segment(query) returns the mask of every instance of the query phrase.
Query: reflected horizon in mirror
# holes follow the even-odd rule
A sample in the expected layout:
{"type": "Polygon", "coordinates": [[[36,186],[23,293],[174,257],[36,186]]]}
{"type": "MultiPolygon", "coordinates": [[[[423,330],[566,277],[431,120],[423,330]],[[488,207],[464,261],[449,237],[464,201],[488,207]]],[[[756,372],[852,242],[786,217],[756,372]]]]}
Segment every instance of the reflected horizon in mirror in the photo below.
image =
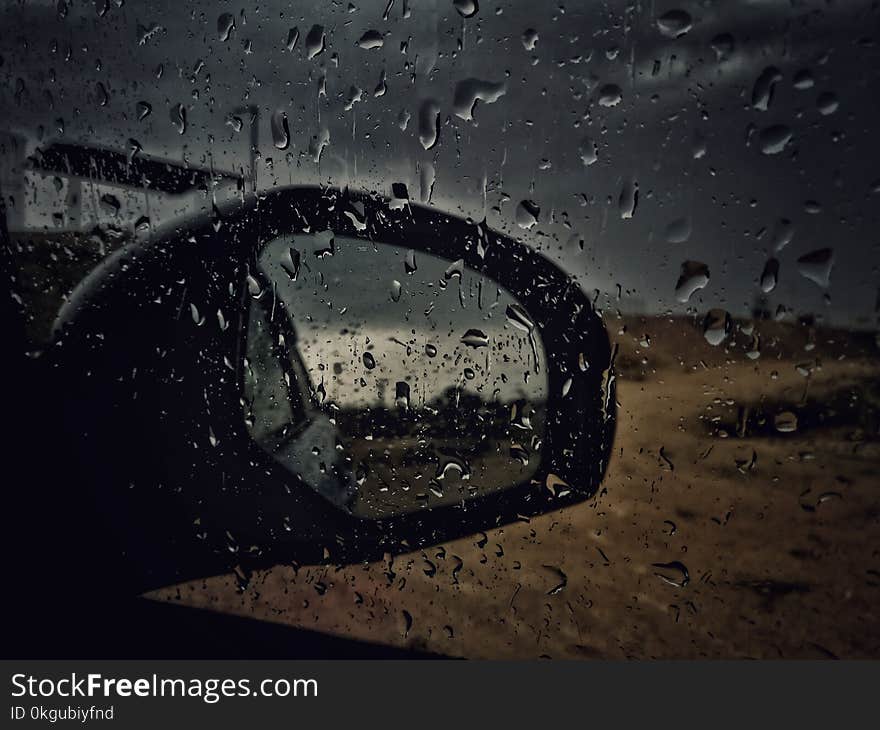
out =
{"type": "MultiPolygon", "coordinates": [[[[394,246],[322,233],[282,237],[265,245],[248,287],[255,306],[290,330],[278,332],[294,365],[290,390],[299,390],[314,407],[307,430],[291,428],[285,445],[255,439],[291,470],[316,476],[305,480],[331,501],[364,518],[376,519],[456,503],[520,484],[534,475],[539,464],[547,395],[546,358],[533,321],[510,293],[463,264],[394,246]],[[332,488],[317,474],[333,474],[337,484],[332,488]],[[317,466],[310,470],[303,462],[310,460],[317,466]]],[[[267,405],[252,409],[257,422],[278,413],[267,405]]],[[[248,362],[261,360],[256,343],[249,335],[248,362]]]]}

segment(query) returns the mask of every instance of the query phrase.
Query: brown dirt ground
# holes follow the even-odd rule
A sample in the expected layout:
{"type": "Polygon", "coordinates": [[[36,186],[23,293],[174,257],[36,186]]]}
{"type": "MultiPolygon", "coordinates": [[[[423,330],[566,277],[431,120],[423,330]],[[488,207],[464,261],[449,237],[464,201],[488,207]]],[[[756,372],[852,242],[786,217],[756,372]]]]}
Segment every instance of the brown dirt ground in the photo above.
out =
{"type": "Polygon", "coordinates": [[[877,438],[878,362],[875,344],[855,335],[773,323],[761,323],[762,355],[755,361],[744,356],[751,338],[738,331],[723,347],[709,347],[691,321],[654,318],[610,318],[607,325],[618,345],[618,426],[614,455],[599,495],[581,505],[378,563],[346,566],[277,567],[257,574],[242,594],[233,576],[218,576],[164,589],[150,597],[377,642],[475,658],[596,658],[651,657],[860,658],[880,656],[880,442],[877,438]],[[786,408],[802,415],[798,431],[783,435],[759,422],[786,408]],[[657,573],[681,584],[680,575],[653,564],[683,562],[690,576],[686,585],[672,585],[657,573]],[[759,414],[745,434],[737,426],[743,413],[759,414]]]}

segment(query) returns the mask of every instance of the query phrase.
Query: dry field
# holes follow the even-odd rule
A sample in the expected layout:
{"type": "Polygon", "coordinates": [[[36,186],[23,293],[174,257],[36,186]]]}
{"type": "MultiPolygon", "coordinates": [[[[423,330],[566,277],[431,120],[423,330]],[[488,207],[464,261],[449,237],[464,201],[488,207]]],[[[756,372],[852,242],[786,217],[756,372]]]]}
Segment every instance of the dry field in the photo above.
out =
{"type": "Polygon", "coordinates": [[[597,498],[558,512],[371,565],[276,567],[256,575],[242,594],[233,576],[218,576],[156,591],[154,598],[388,644],[472,658],[703,658],[859,658],[880,656],[880,442],[878,432],[880,358],[872,338],[790,324],[760,323],[761,357],[749,359],[750,337],[739,331],[720,347],[710,347],[692,322],[654,318],[607,318],[609,330],[618,345],[618,427],[613,459],[597,498]],[[784,410],[797,414],[797,430],[780,433],[773,421],[784,410]]]}

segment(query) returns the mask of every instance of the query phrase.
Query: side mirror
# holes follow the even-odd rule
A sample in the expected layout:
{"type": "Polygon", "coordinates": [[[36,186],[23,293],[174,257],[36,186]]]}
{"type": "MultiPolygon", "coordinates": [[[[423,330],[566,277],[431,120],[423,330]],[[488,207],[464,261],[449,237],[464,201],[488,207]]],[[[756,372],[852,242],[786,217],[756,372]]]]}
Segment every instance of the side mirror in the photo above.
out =
{"type": "Polygon", "coordinates": [[[250,303],[245,368],[245,417],[253,438],[270,455],[338,507],[362,519],[380,520],[457,504],[531,482],[538,474],[546,422],[548,366],[539,331],[522,305],[502,286],[464,265],[421,252],[354,238],[312,234],[281,236],[262,247],[254,275],[259,279],[250,303]]]}
{"type": "Polygon", "coordinates": [[[603,478],[614,434],[614,380],[612,356],[605,327],[582,290],[543,255],[489,228],[400,201],[316,188],[281,189],[118,251],[86,279],[59,316],[49,359],[79,481],[95,488],[89,498],[102,510],[124,548],[143,567],[140,589],[222,570],[235,563],[256,566],[292,560],[354,562],[437,543],[560,508],[593,496],[603,478]]]}

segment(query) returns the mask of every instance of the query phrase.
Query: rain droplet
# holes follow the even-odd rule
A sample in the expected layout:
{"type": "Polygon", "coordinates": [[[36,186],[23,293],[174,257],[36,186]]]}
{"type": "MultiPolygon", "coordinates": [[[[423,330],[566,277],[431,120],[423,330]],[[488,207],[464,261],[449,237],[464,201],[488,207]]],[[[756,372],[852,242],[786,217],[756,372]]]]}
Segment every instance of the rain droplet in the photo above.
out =
{"type": "Polygon", "coordinates": [[[375,358],[372,353],[368,352],[364,352],[362,358],[364,366],[369,370],[375,369],[376,364],[375,358]]]}
{"type": "Polygon", "coordinates": [[[248,274],[246,278],[246,282],[249,294],[255,299],[259,299],[262,295],[263,291],[261,286],[257,279],[250,274],[248,274]]]}
{"type": "Polygon", "coordinates": [[[774,420],[774,426],[777,431],[781,433],[791,433],[797,430],[798,423],[796,414],[790,411],[783,411],[775,415],[774,420]]]}
{"type": "Polygon", "coordinates": [[[774,155],[782,152],[793,136],[790,128],[785,125],[772,125],[761,130],[759,137],[761,152],[766,155],[774,155]]]}
{"type": "Polygon", "coordinates": [[[630,219],[634,216],[638,203],[638,195],[639,187],[637,181],[628,181],[624,183],[619,196],[618,203],[619,212],[621,219],[630,219]]]}
{"type": "Polygon", "coordinates": [[[752,104],[753,108],[763,111],[767,111],[771,103],[776,84],[783,78],[779,69],[773,66],[769,66],[763,70],[756,80],[752,92],[752,104]]]}
{"type": "Polygon", "coordinates": [[[274,146],[280,150],[285,150],[289,147],[290,141],[290,136],[286,112],[282,110],[276,110],[272,116],[270,122],[272,137],[274,146]]]}
{"type": "Polygon", "coordinates": [[[309,155],[314,163],[319,163],[324,149],[330,142],[330,136],[328,128],[323,128],[319,134],[312,136],[309,145],[309,155]]]}
{"type": "Polygon", "coordinates": [[[675,9],[669,11],[658,18],[656,22],[658,29],[662,35],[668,38],[677,38],[687,33],[692,27],[692,18],[685,10],[675,9]]]}
{"type": "Polygon", "coordinates": [[[406,131],[411,115],[409,111],[403,108],[398,115],[397,124],[401,131],[406,131]]]}
{"type": "Polygon", "coordinates": [[[672,221],[666,226],[665,233],[665,237],[668,242],[677,244],[685,242],[690,238],[692,226],[691,221],[689,217],[682,217],[672,221]]]}
{"type": "Polygon", "coordinates": [[[675,290],[675,297],[678,302],[686,303],[695,292],[703,288],[709,283],[710,275],[708,267],[702,262],[687,260],[681,264],[680,276],[677,282],[675,290]]]}
{"type": "Polygon", "coordinates": [[[615,84],[604,84],[599,90],[598,104],[603,107],[613,107],[618,105],[622,99],[622,91],[620,87],[615,84]]]}
{"type": "Polygon", "coordinates": [[[397,302],[401,299],[402,293],[402,287],[401,282],[397,280],[393,280],[390,287],[390,296],[392,301],[397,302]]]}
{"type": "Polygon", "coordinates": [[[463,259],[458,259],[449,265],[444,272],[444,280],[449,281],[454,278],[460,281],[464,272],[464,263],[463,259]]]}
{"type": "Polygon", "coordinates": [[[417,266],[414,251],[411,249],[407,251],[404,261],[404,266],[405,272],[409,275],[413,274],[417,270],[417,266]]]}
{"type": "Polygon", "coordinates": [[[395,387],[395,403],[399,408],[408,409],[410,404],[410,388],[409,384],[403,381],[397,381],[395,387]]]}
{"type": "Polygon", "coordinates": [[[182,104],[178,103],[171,108],[170,113],[170,119],[180,135],[184,134],[187,126],[186,111],[185,107],[182,104]]]}
{"type": "Polygon", "coordinates": [[[217,20],[217,30],[219,38],[222,42],[226,42],[235,28],[235,17],[230,13],[222,13],[217,20]]]}
{"type": "Polygon", "coordinates": [[[288,51],[293,51],[299,39],[300,35],[298,27],[292,27],[288,32],[287,38],[285,44],[288,51]]]}
{"type": "Polygon", "coordinates": [[[305,38],[305,47],[308,59],[313,59],[325,50],[325,38],[324,27],[316,24],[312,26],[305,38]]]}
{"type": "Polygon", "coordinates": [[[592,138],[585,138],[582,142],[579,149],[579,155],[582,162],[585,166],[590,166],[598,160],[598,145],[592,138]]]}
{"type": "Polygon", "coordinates": [[[486,334],[480,330],[471,328],[467,330],[461,338],[461,342],[467,346],[475,348],[484,347],[488,346],[488,338],[486,334]]]}
{"type": "Polygon", "coordinates": [[[142,120],[149,116],[152,110],[152,106],[148,103],[144,101],[139,101],[136,105],[136,109],[138,121],[142,120]]]}
{"type": "Polygon", "coordinates": [[[667,563],[655,563],[651,566],[661,571],[654,574],[664,582],[675,587],[684,588],[690,581],[689,573],[687,568],[681,561],[674,561],[667,563]]]}
{"type": "Polygon", "coordinates": [[[806,254],[797,259],[797,268],[800,274],[823,288],[827,288],[830,283],[830,276],[834,261],[834,254],[832,248],[823,248],[806,254]]]}
{"type": "Polygon", "coordinates": [[[517,206],[515,212],[515,220],[518,226],[524,229],[529,229],[538,223],[540,212],[540,207],[532,201],[528,200],[522,200],[517,206]]]}
{"type": "Polygon", "coordinates": [[[731,329],[731,322],[729,314],[725,310],[719,309],[712,309],[707,314],[704,320],[703,325],[704,337],[709,344],[713,346],[718,346],[726,339],[731,329]]]}
{"type": "Polygon", "coordinates": [[[430,98],[423,101],[419,109],[419,140],[425,150],[429,150],[434,147],[437,142],[439,134],[439,118],[440,108],[438,103],[434,99],[430,98]]]}
{"type": "Polygon", "coordinates": [[[734,51],[735,43],[733,36],[728,33],[723,33],[715,36],[710,40],[710,46],[715,53],[717,61],[723,61],[729,58],[734,51]]]}
{"type": "Polygon", "coordinates": [[[420,167],[420,201],[423,203],[430,203],[436,178],[436,172],[433,163],[429,162],[423,162],[420,167]]]}
{"type": "Polygon", "coordinates": [[[528,313],[519,305],[514,303],[507,306],[506,313],[507,320],[515,327],[520,330],[529,333],[533,331],[536,325],[528,313]]]}
{"type": "Polygon", "coordinates": [[[522,35],[522,42],[525,49],[531,51],[535,49],[539,37],[537,32],[535,29],[529,28],[524,31],[522,35]]]}
{"type": "Polygon", "coordinates": [[[479,8],[477,0],[453,0],[453,5],[460,15],[465,18],[469,18],[475,15],[479,10],[479,8]]]}
{"type": "Polygon", "coordinates": [[[425,353],[430,359],[436,356],[438,351],[436,346],[430,343],[425,345],[425,353]]]}
{"type": "Polygon", "coordinates": [[[774,252],[778,253],[790,243],[794,237],[795,231],[793,223],[789,219],[782,218],[777,221],[775,226],[772,238],[772,245],[774,252]]]}
{"type": "Polygon", "coordinates": [[[289,247],[285,255],[283,255],[280,262],[283,269],[287,273],[291,280],[296,281],[298,278],[301,262],[301,255],[299,251],[291,247],[289,247]]]}
{"type": "Polygon", "coordinates": [[[771,258],[765,264],[760,280],[760,288],[765,293],[771,293],[776,287],[778,281],[779,267],[779,263],[777,259],[771,258]]]}
{"type": "Polygon", "coordinates": [[[487,104],[493,103],[506,94],[506,85],[502,82],[496,83],[473,78],[469,78],[458,82],[455,87],[453,103],[453,111],[455,115],[464,120],[473,120],[473,113],[478,100],[487,104]]]}
{"type": "Polygon", "coordinates": [[[793,79],[793,87],[798,90],[806,90],[812,88],[815,82],[812,73],[807,69],[802,69],[796,73],[793,79]]]}
{"type": "Polygon", "coordinates": [[[356,44],[361,48],[367,50],[377,49],[382,47],[384,44],[384,37],[381,32],[374,30],[367,30],[360,38],[356,44]]]}
{"type": "Polygon", "coordinates": [[[832,114],[837,111],[839,104],[837,96],[831,92],[825,92],[820,94],[817,100],[817,109],[824,117],[832,114]]]}

